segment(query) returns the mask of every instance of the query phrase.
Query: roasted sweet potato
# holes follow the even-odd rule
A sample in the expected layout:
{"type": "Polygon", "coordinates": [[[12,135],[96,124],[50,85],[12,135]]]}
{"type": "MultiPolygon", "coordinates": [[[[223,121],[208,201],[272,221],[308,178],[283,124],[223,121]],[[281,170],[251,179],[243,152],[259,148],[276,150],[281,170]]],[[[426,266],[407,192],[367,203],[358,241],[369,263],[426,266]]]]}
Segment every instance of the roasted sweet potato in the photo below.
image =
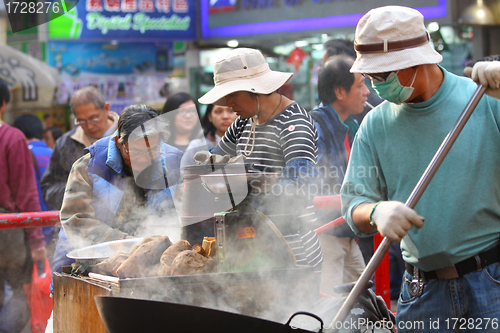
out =
{"type": "Polygon", "coordinates": [[[199,274],[211,273],[214,267],[214,262],[212,259],[205,257],[198,253],[189,249],[178,254],[172,263],[171,268],[171,276],[199,274]]]}
{"type": "Polygon", "coordinates": [[[91,270],[94,272],[99,274],[108,275],[118,276],[117,274],[117,270],[121,265],[124,262],[129,258],[129,254],[123,253],[118,253],[99,263],[91,270]]]}
{"type": "Polygon", "coordinates": [[[189,242],[185,240],[179,240],[168,248],[164,252],[161,257],[160,262],[160,267],[158,272],[158,276],[171,276],[171,265],[176,256],[183,251],[192,249],[189,242]]]}
{"type": "Polygon", "coordinates": [[[135,245],[130,249],[129,254],[131,254],[141,246],[151,241],[159,239],[165,236],[157,235],[152,235],[154,236],[149,236],[144,238],[142,241],[135,245]]]}
{"type": "Polygon", "coordinates": [[[196,244],[192,247],[192,251],[196,252],[201,255],[208,258],[209,257],[207,253],[206,253],[204,249],[201,245],[196,244]]]}
{"type": "Polygon", "coordinates": [[[161,257],[160,261],[162,264],[166,264],[170,266],[175,258],[180,252],[191,249],[191,247],[190,243],[186,240],[179,240],[173,244],[167,249],[164,251],[161,257]]]}
{"type": "Polygon", "coordinates": [[[164,276],[171,276],[171,266],[169,265],[164,264],[160,263],[160,267],[159,267],[157,276],[161,277],[164,276]]]}
{"type": "Polygon", "coordinates": [[[159,263],[163,252],[172,244],[167,235],[160,238],[153,240],[142,245],[130,255],[130,256],[117,270],[118,277],[123,278],[133,278],[153,276],[158,273],[151,269],[159,263]]]}

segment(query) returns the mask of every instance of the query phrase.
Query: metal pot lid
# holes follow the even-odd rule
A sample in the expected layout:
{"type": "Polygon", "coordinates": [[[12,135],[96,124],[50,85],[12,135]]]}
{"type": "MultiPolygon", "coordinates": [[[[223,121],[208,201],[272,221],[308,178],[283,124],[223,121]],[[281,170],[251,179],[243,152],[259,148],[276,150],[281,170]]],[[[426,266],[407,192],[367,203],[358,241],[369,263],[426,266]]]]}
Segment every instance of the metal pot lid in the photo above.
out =
{"type": "Polygon", "coordinates": [[[106,242],[85,247],[71,251],[67,255],[68,258],[76,260],[88,260],[105,259],[110,257],[116,254],[121,252],[128,253],[132,247],[144,239],[142,238],[134,238],[132,239],[126,239],[106,242]]]}

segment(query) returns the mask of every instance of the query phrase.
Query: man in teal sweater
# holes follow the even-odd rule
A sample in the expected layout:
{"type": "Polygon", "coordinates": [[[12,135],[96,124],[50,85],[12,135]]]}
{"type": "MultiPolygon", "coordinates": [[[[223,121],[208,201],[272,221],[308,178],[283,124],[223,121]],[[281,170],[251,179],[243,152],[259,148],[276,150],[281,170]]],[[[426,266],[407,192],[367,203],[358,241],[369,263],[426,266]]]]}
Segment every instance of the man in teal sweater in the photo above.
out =
{"type": "Polygon", "coordinates": [[[404,204],[440,145],[458,118],[477,86],[473,81],[453,75],[438,65],[442,58],[430,45],[422,15],[414,9],[397,6],[388,6],[370,10],[358,23],[355,39],[357,58],[350,72],[362,73],[371,79],[373,88],[385,101],[367,115],[353,143],[350,162],[341,191],[343,216],[358,236],[368,236],[378,232],[393,241],[401,241],[401,247],[406,266],[397,312],[398,332],[419,331],[455,331],[462,323],[471,324],[477,330],[497,332],[500,315],[500,250],[498,244],[500,232],[500,132],[500,101],[489,96],[483,97],[432,181],[414,209],[407,208],[404,204]]]}

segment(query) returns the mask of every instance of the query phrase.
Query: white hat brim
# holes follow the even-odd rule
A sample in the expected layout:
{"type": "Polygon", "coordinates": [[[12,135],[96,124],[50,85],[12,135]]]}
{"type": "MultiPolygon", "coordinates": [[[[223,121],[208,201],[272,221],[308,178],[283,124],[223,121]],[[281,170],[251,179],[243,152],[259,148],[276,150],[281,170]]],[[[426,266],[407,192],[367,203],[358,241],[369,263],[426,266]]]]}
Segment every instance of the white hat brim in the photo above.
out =
{"type": "Polygon", "coordinates": [[[274,71],[270,71],[262,75],[250,78],[242,78],[226,81],[217,85],[199,99],[197,100],[202,104],[212,104],[224,106],[227,106],[225,99],[227,95],[237,91],[246,91],[261,94],[268,94],[277,90],[289,81],[293,75],[293,73],[289,73],[274,71]]]}
{"type": "Polygon", "coordinates": [[[365,73],[369,74],[374,73],[382,73],[400,70],[423,64],[435,64],[440,63],[443,59],[441,55],[433,49],[430,43],[425,44],[417,47],[396,51],[373,53],[358,53],[356,60],[351,68],[350,72],[355,73],[365,73]]]}

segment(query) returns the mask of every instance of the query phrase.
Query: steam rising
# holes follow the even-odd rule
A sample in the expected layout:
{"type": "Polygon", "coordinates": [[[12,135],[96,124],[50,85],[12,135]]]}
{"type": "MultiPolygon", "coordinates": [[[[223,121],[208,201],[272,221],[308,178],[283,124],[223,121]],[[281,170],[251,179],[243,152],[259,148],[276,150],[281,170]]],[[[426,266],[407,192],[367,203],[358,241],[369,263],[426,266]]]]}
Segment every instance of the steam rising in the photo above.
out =
{"type": "MultiPolygon", "coordinates": [[[[133,176],[127,180],[117,177],[116,183],[110,186],[109,193],[123,192],[120,201],[109,209],[117,214],[110,227],[137,237],[144,237],[152,235],[168,235],[173,242],[180,239],[180,226],[188,226],[212,217],[214,213],[229,211],[234,209],[251,211],[257,209],[267,215],[287,241],[296,256],[298,267],[286,269],[228,273],[219,273],[174,277],[165,277],[121,280],[119,296],[171,302],[199,306],[283,322],[294,312],[311,310],[319,299],[320,273],[322,253],[309,255],[319,248],[319,242],[312,231],[315,219],[314,212],[307,210],[309,196],[303,185],[308,175],[307,170],[289,170],[289,174],[282,176],[283,169],[269,170],[258,170],[250,168],[254,175],[246,175],[246,165],[241,163],[222,168],[208,165],[204,170],[192,172],[196,167],[183,170],[167,168],[164,154],[170,126],[174,125],[176,112],[168,112],[145,123],[134,130],[128,140],[133,176]],[[157,208],[154,212],[143,200],[154,200],[157,195],[159,200],[157,208]],[[175,199],[172,207],[168,201],[160,201],[168,193],[175,199]],[[191,199],[185,192],[194,187],[191,199]],[[305,267],[308,263],[316,267],[305,267]]],[[[67,234],[75,248],[85,247],[96,242],[86,231],[76,229],[67,234]]],[[[98,232],[102,225],[94,211],[84,217],[95,220],[95,227],[91,232],[98,232]]],[[[269,242],[270,252],[283,248],[283,243],[277,239],[269,242]]],[[[308,322],[301,325],[313,329],[320,325],[308,322]]],[[[207,146],[202,145],[192,149],[208,150],[207,146]]],[[[115,239],[106,239],[100,241],[110,241],[115,239]]]]}

